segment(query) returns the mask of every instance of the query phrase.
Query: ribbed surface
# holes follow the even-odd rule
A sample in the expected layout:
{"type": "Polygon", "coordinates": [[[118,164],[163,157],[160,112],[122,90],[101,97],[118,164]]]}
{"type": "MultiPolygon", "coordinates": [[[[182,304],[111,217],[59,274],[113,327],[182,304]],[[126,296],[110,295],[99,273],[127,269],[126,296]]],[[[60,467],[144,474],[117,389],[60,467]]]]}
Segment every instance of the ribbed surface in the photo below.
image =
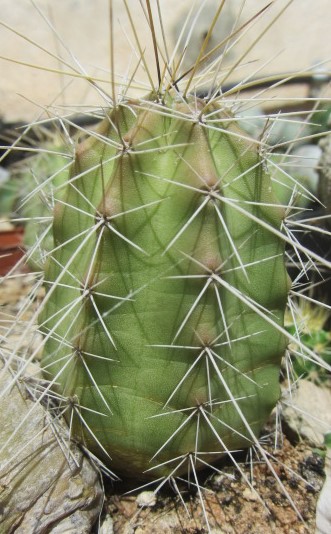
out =
{"type": "Polygon", "coordinates": [[[203,121],[195,120],[203,102],[175,102],[170,98],[166,104],[130,102],[116,111],[100,126],[100,137],[90,138],[78,148],[74,171],[68,185],[65,201],[56,206],[54,228],[56,248],[50,260],[46,278],[50,282],[48,300],[40,324],[48,339],[43,361],[49,379],[56,377],[59,392],[72,400],[67,412],[69,421],[73,412],[74,431],[96,454],[104,456],[100,444],[112,458],[110,465],[115,472],[135,477],[169,475],[177,466],[176,475],[187,470],[186,454],[195,453],[196,469],[200,468],[199,459],[212,462],[224,451],[247,447],[258,433],[279,397],[278,375],[286,340],[276,325],[282,325],[288,287],[283,255],[284,244],[277,235],[284,213],[275,203],[270,181],[264,171],[255,144],[244,138],[230,116],[210,106],[203,121]]]}

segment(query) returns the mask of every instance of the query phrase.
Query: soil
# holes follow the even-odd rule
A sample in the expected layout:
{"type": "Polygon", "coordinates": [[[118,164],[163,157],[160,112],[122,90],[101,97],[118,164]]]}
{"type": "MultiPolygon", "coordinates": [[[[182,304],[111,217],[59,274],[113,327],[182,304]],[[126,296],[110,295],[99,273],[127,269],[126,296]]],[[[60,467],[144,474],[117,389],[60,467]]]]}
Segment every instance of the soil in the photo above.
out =
{"type": "MultiPolygon", "coordinates": [[[[288,496],[279,488],[274,476],[263,461],[255,463],[252,469],[249,463],[241,464],[242,471],[250,478],[255,491],[249,488],[237,471],[235,481],[225,475],[235,472],[231,466],[224,466],[224,475],[208,475],[205,485],[201,476],[201,485],[205,487],[203,499],[211,533],[228,534],[296,534],[313,533],[315,529],[315,518],[316,502],[324,480],[323,457],[303,442],[293,446],[285,436],[282,447],[274,453],[273,468],[283,484],[288,496]],[[289,503],[289,498],[293,500],[297,510],[289,503]]],[[[135,496],[122,496],[107,489],[106,496],[105,511],[110,514],[113,520],[113,530],[115,534],[157,534],[161,532],[165,534],[197,534],[207,532],[204,515],[199,496],[183,488],[182,498],[185,503],[186,511],[179,496],[165,492],[158,495],[155,506],[140,508],[135,496]]]]}
{"type": "MultiPolygon", "coordinates": [[[[285,488],[281,490],[274,476],[264,462],[255,459],[251,462],[245,462],[245,458],[241,457],[236,458],[241,470],[241,474],[230,465],[217,466],[223,474],[204,472],[199,477],[204,504],[211,532],[215,534],[298,534],[313,533],[315,529],[315,519],[316,503],[324,481],[324,466],[323,451],[316,451],[306,441],[292,442],[283,434],[280,447],[275,451],[271,438],[266,438],[265,450],[272,455],[272,467],[285,488]],[[251,482],[253,488],[249,487],[243,478],[243,472],[251,482]]],[[[100,522],[101,526],[105,518],[112,518],[111,523],[114,534],[202,534],[207,532],[204,513],[199,496],[192,485],[188,488],[178,482],[181,497],[170,488],[161,490],[152,506],[140,506],[141,498],[137,497],[142,490],[135,493],[124,495],[129,489],[118,484],[114,488],[110,481],[105,479],[106,496],[103,515],[100,522]]],[[[0,298],[0,335],[8,326],[8,321],[14,320],[18,311],[31,289],[33,282],[33,275],[25,275],[2,282],[0,298]]],[[[266,428],[267,436],[271,436],[274,428],[266,428]]],[[[27,320],[32,312],[30,311],[21,318],[27,320]]],[[[100,532],[110,534],[111,528],[100,532]]],[[[18,333],[13,331],[13,343],[18,333]]],[[[41,297],[40,289],[37,300],[41,297]]],[[[152,486],[146,489],[153,490],[152,486]]]]}

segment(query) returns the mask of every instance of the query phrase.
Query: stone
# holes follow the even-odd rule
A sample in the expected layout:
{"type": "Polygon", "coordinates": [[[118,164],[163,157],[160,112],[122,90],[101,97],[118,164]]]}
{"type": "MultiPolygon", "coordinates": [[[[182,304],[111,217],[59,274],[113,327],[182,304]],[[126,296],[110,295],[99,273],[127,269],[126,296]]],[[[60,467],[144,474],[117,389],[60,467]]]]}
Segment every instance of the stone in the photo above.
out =
{"type": "Polygon", "coordinates": [[[298,435],[305,438],[313,445],[317,447],[323,446],[324,440],[324,434],[328,432],[331,428],[331,392],[328,388],[319,386],[308,380],[303,379],[299,381],[296,389],[291,392],[291,395],[287,392],[282,402],[283,407],[282,416],[288,426],[294,434],[298,435]]]}
{"type": "Polygon", "coordinates": [[[41,534],[47,532],[53,534],[89,534],[101,511],[103,503],[103,492],[98,471],[89,460],[76,446],[72,445],[69,452],[67,443],[61,437],[65,436],[65,428],[51,421],[41,404],[30,399],[22,383],[13,382],[13,374],[3,368],[0,371],[0,391],[4,393],[0,400],[0,482],[0,532],[12,533],[19,527],[20,534],[41,534]]]}
{"type": "Polygon", "coordinates": [[[329,534],[331,531],[331,505],[330,507],[331,499],[331,448],[328,448],[327,451],[325,465],[326,479],[317,503],[316,516],[316,534],[329,534]]]}
{"type": "Polygon", "coordinates": [[[137,495],[136,500],[138,506],[141,507],[151,507],[155,506],[157,499],[156,495],[151,491],[144,491],[137,495]]]}
{"type": "Polygon", "coordinates": [[[108,513],[102,522],[102,523],[99,530],[99,534],[114,534],[114,528],[113,530],[114,525],[113,524],[113,520],[112,518],[108,513]]]}

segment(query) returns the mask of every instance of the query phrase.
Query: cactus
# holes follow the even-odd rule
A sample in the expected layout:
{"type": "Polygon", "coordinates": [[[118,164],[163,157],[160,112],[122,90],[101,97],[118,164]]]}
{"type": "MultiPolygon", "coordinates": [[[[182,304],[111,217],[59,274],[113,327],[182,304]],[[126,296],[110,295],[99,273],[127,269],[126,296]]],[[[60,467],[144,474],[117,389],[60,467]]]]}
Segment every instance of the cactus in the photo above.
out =
{"type": "MultiPolygon", "coordinates": [[[[293,335],[299,335],[300,342],[313,350],[323,360],[331,365],[331,332],[328,326],[330,318],[330,313],[328,309],[316,307],[307,301],[300,303],[294,303],[295,317],[287,312],[285,316],[285,324],[288,331],[293,335]]],[[[325,368],[321,368],[315,361],[308,360],[300,355],[300,349],[293,359],[293,369],[296,379],[301,378],[307,378],[319,384],[327,382],[329,377],[329,373],[325,368]]],[[[298,348],[294,346],[294,351],[298,348]]]]}
{"type": "Polygon", "coordinates": [[[59,392],[66,398],[75,397],[73,430],[95,454],[104,450],[111,458],[116,472],[137,477],[167,475],[180,463],[179,474],[185,472],[192,453],[209,461],[216,452],[250,446],[279,398],[279,367],[287,342],[282,329],[289,284],[284,262],[284,244],[280,232],[284,211],[276,201],[257,146],[238,129],[235,119],[220,105],[207,103],[190,96],[184,101],[173,89],[161,95],[152,94],[147,99],[119,104],[102,123],[95,137],[89,138],[78,147],[73,168],[62,203],[55,207],[54,228],[55,251],[50,258],[45,278],[49,290],[40,323],[47,340],[43,360],[46,377],[55,381],[59,392]]]}
{"type": "MultiPolygon", "coordinates": [[[[43,283],[47,294],[27,326],[31,328],[37,317],[42,339],[22,356],[19,346],[10,363],[18,356],[24,361],[15,375],[18,380],[42,349],[43,391],[41,398],[57,398],[58,412],[65,416],[71,437],[102,462],[117,476],[135,480],[134,486],[156,484],[156,492],[168,481],[172,482],[188,473],[203,502],[197,472],[213,465],[228,456],[254,491],[253,484],[240,469],[235,451],[252,448],[264,459],[286,495],[287,493],[259,439],[264,426],[280,399],[280,376],[292,364],[291,345],[300,357],[329,372],[331,367],[300,334],[296,321],[287,332],[284,322],[285,311],[293,318],[293,297],[320,305],[309,281],[310,270],[322,275],[330,270],[330,262],[296,238],[296,231],[307,230],[329,235],[328,231],[304,219],[308,202],[316,200],[304,184],[295,195],[297,178],[288,177],[285,152],[279,155],[277,143],[272,154],[268,141],[268,119],[257,139],[242,127],[245,120],[235,97],[245,86],[241,84],[222,93],[218,78],[218,49],[226,53],[228,40],[207,54],[208,31],[194,66],[182,75],[178,75],[178,63],[170,61],[156,38],[155,18],[147,0],[146,9],[155,54],[157,77],[154,82],[137,37],[140,59],[148,73],[153,88],[142,97],[128,95],[130,87],[117,96],[113,77],[111,105],[101,122],[76,145],[74,159],[54,208],[52,245],[43,246],[43,234],[32,251],[44,250],[40,263],[47,259],[43,283]],[[199,87],[209,86],[206,96],[196,96],[199,87]]],[[[220,2],[211,29],[225,2],[220,2]]],[[[232,29],[232,39],[240,32],[232,29]]]]}
{"type": "Polygon", "coordinates": [[[12,210],[17,212],[20,221],[25,224],[24,245],[27,252],[27,260],[31,268],[39,270],[44,268],[44,255],[55,247],[52,232],[52,219],[51,214],[55,201],[61,199],[64,184],[68,173],[67,168],[70,155],[62,139],[58,138],[53,134],[50,139],[41,143],[40,152],[30,158],[14,169],[12,173],[12,182],[17,182],[18,196],[12,210]]]}
{"type": "Polygon", "coordinates": [[[68,150],[61,137],[53,132],[38,132],[39,146],[33,149],[36,153],[11,167],[8,173],[8,179],[0,189],[1,198],[0,205],[0,213],[2,217],[6,217],[11,221],[25,227],[24,238],[24,247],[27,252],[27,261],[30,267],[41,271],[44,267],[44,255],[55,247],[52,232],[52,210],[56,199],[61,199],[64,184],[67,177],[67,167],[71,157],[68,150]]]}

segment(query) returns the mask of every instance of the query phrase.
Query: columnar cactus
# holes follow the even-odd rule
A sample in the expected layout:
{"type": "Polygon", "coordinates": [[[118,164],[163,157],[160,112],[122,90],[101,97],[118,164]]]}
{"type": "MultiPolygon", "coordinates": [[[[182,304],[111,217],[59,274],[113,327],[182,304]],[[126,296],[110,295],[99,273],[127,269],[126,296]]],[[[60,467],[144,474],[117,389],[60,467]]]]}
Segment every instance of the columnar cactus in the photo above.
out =
{"type": "Polygon", "coordinates": [[[132,477],[157,477],[186,472],[193,456],[197,469],[228,451],[249,447],[279,398],[279,367],[287,342],[282,329],[289,284],[284,262],[284,242],[280,236],[284,209],[278,205],[257,144],[239,129],[233,116],[218,103],[209,103],[190,96],[183,98],[172,89],[162,94],[152,94],[144,100],[132,100],[119,104],[102,122],[97,132],[79,145],[63,201],[56,206],[54,218],[55,249],[50,258],[46,274],[47,301],[40,319],[46,342],[42,364],[46,374],[70,405],[67,414],[75,436],[96,454],[109,455],[114,472],[132,477]]]}
{"type": "MultiPolygon", "coordinates": [[[[299,239],[306,231],[329,235],[329,230],[318,226],[326,218],[308,220],[307,211],[316,197],[298,175],[288,172],[293,162],[292,139],[274,136],[272,150],[267,140],[273,125],[282,121],[278,113],[258,117],[258,126],[252,130],[251,118],[244,113],[253,107],[255,97],[240,101],[241,92],[255,85],[250,78],[230,89],[227,83],[231,73],[238,71],[239,58],[224,75],[224,59],[239,36],[270,4],[249,20],[231,22],[230,37],[218,39],[219,44],[207,54],[210,39],[225,2],[219,1],[207,32],[202,31],[203,41],[194,66],[179,75],[184,52],[169,57],[158,3],[162,40],[157,34],[158,23],[153,20],[151,2],[139,2],[148,21],[158,77],[154,78],[128,5],[124,2],[136,41],[140,65],[148,73],[151,89],[145,98],[130,93],[137,70],[118,96],[115,73],[111,75],[111,97],[76,62],[73,67],[74,78],[85,78],[104,98],[108,106],[99,125],[82,133],[84,137],[75,147],[75,156],[68,175],[55,173],[54,207],[51,241],[46,230],[32,245],[32,258],[37,261],[36,252],[43,251],[39,267],[47,258],[44,280],[35,275],[47,291],[37,311],[33,308],[38,292],[35,286],[30,299],[34,315],[28,318],[27,328],[5,363],[16,370],[15,380],[23,379],[30,362],[41,357],[41,374],[36,380],[37,402],[48,401],[57,417],[66,416],[70,436],[121,478],[135,479],[133,487],[156,485],[155,493],[169,480],[177,491],[176,478],[186,478],[197,487],[207,526],[208,522],[197,471],[211,465],[227,455],[254,491],[234,452],[254,446],[299,514],[259,439],[264,426],[280,397],[280,376],[297,379],[291,368],[293,353],[330,372],[330,366],[303,337],[295,314],[297,304],[306,301],[319,306],[310,272],[328,278],[331,265],[320,250],[312,250],[299,239]],[[26,349],[26,336],[39,322],[37,337],[26,349]],[[289,330],[284,326],[285,309],[289,330]]],[[[297,110],[293,116],[296,135],[305,140],[307,129],[299,134],[297,110]]],[[[66,116],[58,122],[67,136],[71,120],[66,116]]],[[[17,320],[26,320],[26,310],[23,304],[17,320]]],[[[280,75],[263,80],[280,85],[280,75]]],[[[190,33],[191,14],[182,37],[190,33]]],[[[261,80],[257,101],[261,101],[261,80]]]]}
{"type": "Polygon", "coordinates": [[[16,183],[17,193],[16,202],[13,207],[13,211],[16,210],[20,219],[25,227],[24,238],[24,246],[27,251],[27,260],[30,267],[37,270],[43,269],[45,254],[54,248],[54,242],[52,232],[52,212],[56,198],[60,200],[68,172],[67,168],[71,158],[68,152],[68,148],[64,144],[62,139],[55,136],[50,141],[42,143],[42,150],[34,156],[25,161],[12,171],[12,183],[16,183]]]}

